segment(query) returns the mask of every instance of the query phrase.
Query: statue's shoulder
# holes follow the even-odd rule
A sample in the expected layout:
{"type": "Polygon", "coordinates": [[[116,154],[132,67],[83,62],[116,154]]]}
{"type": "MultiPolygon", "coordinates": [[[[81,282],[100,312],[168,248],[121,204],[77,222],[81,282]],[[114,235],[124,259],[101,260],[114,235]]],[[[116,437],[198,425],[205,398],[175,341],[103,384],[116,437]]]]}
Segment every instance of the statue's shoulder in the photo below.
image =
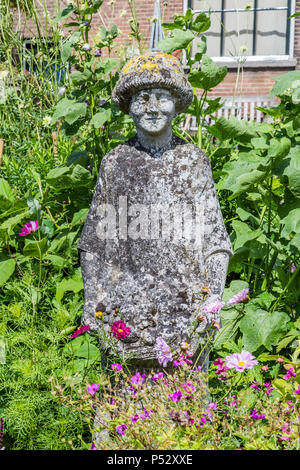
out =
{"type": "Polygon", "coordinates": [[[118,160],[123,159],[128,156],[129,156],[129,152],[134,148],[138,151],[139,147],[136,135],[124,142],[118,145],[105,155],[102,159],[101,164],[102,169],[103,171],[106,166],[109,166],[118,162],[118,160]]]}

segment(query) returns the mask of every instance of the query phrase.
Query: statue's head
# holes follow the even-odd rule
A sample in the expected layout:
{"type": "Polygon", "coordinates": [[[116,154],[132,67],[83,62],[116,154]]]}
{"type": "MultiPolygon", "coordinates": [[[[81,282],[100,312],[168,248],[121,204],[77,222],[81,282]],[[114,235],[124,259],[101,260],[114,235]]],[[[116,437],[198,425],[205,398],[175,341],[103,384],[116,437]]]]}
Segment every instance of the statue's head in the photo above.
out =
{"type": "Polygon", "coordinates": [[[172,120],[178,113],[182,112],[189,106],[193,99],[193,91],[191,86],[185,76],[180,63],[176,57],[160,52],[152,52],[133,59],[128,62],[122,70],[119,80],[114,88],[112,97],[115,104],[124,112],[131,115],[137,127],[150,134],[158,134],[171,125],[172,120]]]}

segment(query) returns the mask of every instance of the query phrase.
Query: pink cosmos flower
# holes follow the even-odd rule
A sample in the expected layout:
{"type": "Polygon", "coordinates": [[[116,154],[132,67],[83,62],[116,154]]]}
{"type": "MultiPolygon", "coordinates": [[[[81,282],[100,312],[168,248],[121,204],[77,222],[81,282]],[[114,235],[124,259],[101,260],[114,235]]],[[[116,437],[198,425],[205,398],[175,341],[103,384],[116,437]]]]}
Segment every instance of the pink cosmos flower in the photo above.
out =
{"type": "Polygon", "coordinates": [[[227,305],[233,305],[238,303],[243,302],[250,300],[248,295],[249,293],[249,288],[248,288],[241,291],[237,294],[232,297],[227,303],[227,305]]]}
{"type": "Polygon", "coordinates": [[[229,369],[234,368],[235,370],[240,372],[246,369],[252,369],[256,364],[257,366],[258,362],[255,358],[250,352],[244,350],[240,353],[234,353],[226,357],[226,364],[229,369]]]}
{"type": "Polygon", "coordinates": [[[128,427],[124,424],[123,424],[116,426],[116,432],[122,435],[123,437],[125,432],[125,431],[127,428],[128,427]]]}
{"type": "Polygon", "coordinates": [[[173,360],[171,350],[167,343],[161,337],[157,337],[156,340],[154,347],[158,353],[157,359],[158,359],[159,364],[165,367],[167,366],[168,362],[170,362],[173,360]]]}
{"type": "Polygon", "coordinates": [[[99,390],[100,385],[98,384],[93,384],[89,386],[88,389],[89,394],[92,396],[99,390]]]}
{"type": "Polygon", "coordinates": [[[38,224],[38,221],[31,221],[27,224],[25,224],[25,226],[21,228],[21,232],[18,234],[21,236],[26,236],[30,234],[31,232],[35,232],[36,231],[40,228],[38,224]]]}
{"type": "Polygon", "coordinates": [[[221,301],[217,301],[212,303],[208,305],[207,305],[202,308],[202,311],[206,313],[216,313],[221,309],[222,309],[225,304],[226,303],[221,301]]]}
{"type": "Polygon", "coordinates": [[[72,338],[78,337],[79,336],[85,333],[85,332],[90,330],[90,325],[84,325],[82,326],[71,335],[72,338]]]}
{"type": "Polygon", "coordinates": [[[124,340],[125,339],[130,335],[131,331],[131,330],[124,322],[120,321],[116,321],[111,325],[111,329],[110,331],[114,337],[115,337],[120,340],[124,340]]]}
{"type": "Polygon", "coordinates": [[[120,371],[122,370],[122,366],[123,365],[114,363],[111,365],[111,369],[114,370],[120,371]]]}

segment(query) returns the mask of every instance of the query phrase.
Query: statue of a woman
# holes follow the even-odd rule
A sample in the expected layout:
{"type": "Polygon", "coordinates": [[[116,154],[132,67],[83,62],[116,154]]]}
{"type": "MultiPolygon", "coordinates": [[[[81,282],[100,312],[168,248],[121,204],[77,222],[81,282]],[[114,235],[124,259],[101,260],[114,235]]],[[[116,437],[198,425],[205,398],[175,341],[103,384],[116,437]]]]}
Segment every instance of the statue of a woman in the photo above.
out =
{"type": "MultiPolygon", "coordinates": [[[[196,319],[203,306],[221,300],[224,287],[228,264],[232,249],[224,224],[214,185],[209,159],[206,154],[193,144],[188,143],[172,134],[171,125],[173,118],[189,106],[193,98],[193,91],[185,77],[179,61],[173,56],[157,52],[143,55],[129,61],[124,67],[113,92],[113,101],[124,112],[130,114],[136,125],[137,135],[109,152],[102,160],[98,179],[91,206],[78,246],[80,252],[85,294],[83,322],[90,324],[92,329],[100,331],[102,322],[108,334],[113,323],[119,320],[126,323],[131,331],[130,336],[118,340],[117,349],[120,354],[134,355],[134,364],[140,367],[157,367],[155,344],[157,338],[161,337],[172,347],[178,349],[182,341],[191,343],[190,350],[195,354],[200,340],[191,338],[191,325],[196,319]],[[100,322],[94,314],[100,311],[103,315],[100,322]]],[[[197,331],[204,331],[211,320],[218,320],[217,314],[199,324],[197,331]]],[[[108,346],[102,340],[101,346],[104,350],[108,346]]]]}

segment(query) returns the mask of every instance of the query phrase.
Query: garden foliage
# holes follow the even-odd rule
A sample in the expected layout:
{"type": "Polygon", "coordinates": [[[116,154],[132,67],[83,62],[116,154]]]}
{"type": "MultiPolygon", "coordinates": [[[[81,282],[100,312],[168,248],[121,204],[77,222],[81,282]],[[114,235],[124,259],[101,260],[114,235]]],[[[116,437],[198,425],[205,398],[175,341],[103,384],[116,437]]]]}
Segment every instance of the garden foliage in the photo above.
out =
{"type": "MultiPolygon", "coordinates": [[[[82,398],[88,383],[101,383],[104,391],[110,372],[101,366],[101,358],[96,339],[87,334],[69,337],[80,324],[83,302],[83,287],[76,245],[87,214],[102,157],[113,148],[133,135],[134,127],[130,118],[122,114],[112,103],[111,94],[126,56],[118,60],[111,55],[119,32],[117,26],[101,27],[92,45],[89,34],[92,17],[101,8],[102,0],[88,0],[81,6],[74,1],[58,14],[52,25],[51,49],[40,32],[36,39],[37,52],[27,51],[34,73],[25,72],[22,67],[22,39],[12,31],[12,16],[8,6],[2,7],[0,38],[0,70],[9,70],[6,86],[6,104],[0,104],[0,138],[5,140],[0,174],[0,339],[4,338],[6,353],[5,363],[0,365],[0,415],[4,419],[6,448],[55,449],[86,448],[90,440],[91,428],[82,398]],[[21,237],[21,228],[31,221],[38,222],[38,228],[21,237]],[[77,395],[72,407],[68,396],[74,388],[77,395]],[[63,36],[61,27],[65,22],[69,32],[63,36]],[[45,75],[45,59],[49,67],[45,75]]],[[[276,107],[260,109],[270,118],[262,124],[214,117],[213,113],[222,106],[221,98],[211,98],[209,92],[226,77],[226,67],[218,67],[206,53],[205,31],[210,27],[210,17],[202,13],[196,17],[189,9],[185,15],[175,15],[172,23],[164,23],[166,37],[158,46],[167,53],[185,50],[190,82],[194,89],[194,100],[187,113],[196,116],[198,131],[195,136],[190,134],[181,126],[187,115],[180,115],[174,120],[173,133],[205,150],[210,158],[223,214],[235,253],[230,263],[224,302],[244,289],[249,289],[250,301],[222,307],[222,329],[216,336],[213,354],[223,357],[246,349],[270,367],[270,379],[276,392],[273,397],[284,407],[283,400],[296,398],[277,361],[280,354],[287,366],[297,371],[295,380],[299,383],[300,311],[300,71],[277,76],[271,94],[279,99],[276,107]],[[201,37],[195,57],[191,56],[191,42],[197,36],[201,37]]],[[[168,407],[164,411],[163,435],[153,437],[152,445],[160,445],[164,448],[202,448],[207,440],[207,427],[200,427],[196,434],[187,433],[176,410],[171,428],[168,407]]],[[[243,415],[235,416],[225,410],[236,422],[235,432],[229,427],[221,439],[220,448],[251,447],[255,441],[260,448],[267,427],[252,431],[250,424],[241,438],[238,431],[243,415]]],[[[246,413],[254,407],[255,401],[246,389],[253,380],[263,382],[257,365],[238,390],[246,413]]],[[[142,53],[142,39],[131,0],[130,6],[133,10],[132,36],[142,53]]],[[[125,445],[137,448],[150,448],[136,431],[125,445]]],[[[211,442],[217,442],[221,429],[219,420],[211,432],[211,442]]],[[[271,426],[271,447],[284,445],[274,437],[278,429],[271,426]]],[[[38,22],[33,1],[26,13],[38,22]]],[[[159,400],[161,390],[149,406],[165,407],[159,400]]],[[[212,388],[217,400],[221,392],[214,378],[212,388]]],[[[259,401],[262,408],[268,406],[264,401],[259,401]]],[[[274,404],[273,422],[277,416],[274,404]]]]}

